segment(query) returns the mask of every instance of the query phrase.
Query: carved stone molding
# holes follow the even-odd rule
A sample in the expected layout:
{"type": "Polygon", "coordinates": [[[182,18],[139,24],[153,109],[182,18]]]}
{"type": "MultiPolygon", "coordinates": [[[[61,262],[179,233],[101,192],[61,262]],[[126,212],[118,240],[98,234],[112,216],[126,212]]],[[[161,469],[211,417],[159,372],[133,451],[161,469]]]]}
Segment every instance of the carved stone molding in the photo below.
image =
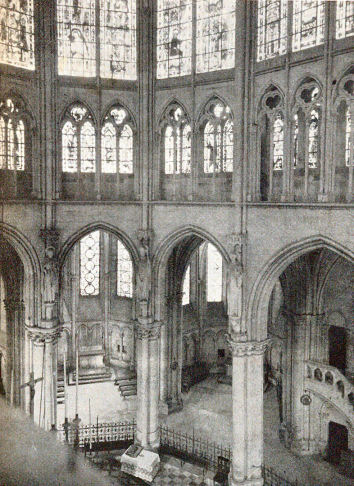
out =
{"type": "Polygon", "coordinates": [[[135,330],[137,339],[150,339],[148,340],[158,339],[160,335],[161,326],[160,322],[154,321],[156,322],[137,322],[136,325],[135,330]]]}
{"type": "Polygon", "coordinates": [[[36,327],[26,326],[26,330],[30,339],[36,343],[34,344],[47,343],[56,343],[60,336],[60,330],[59,326],[51,327],[45,328],[47,327],[36,327]]]}
{"type": "Polygon", "coordinates": [[[229,335],[228,336],[227,340],[231,350],[234,357],[240,357],[249,356],[260,355],[264,354],[269,345],[271,341],[269,339],[262,341],[243,341],[245,334],[241,334],[237,336],[233,336],[229,335]]]}

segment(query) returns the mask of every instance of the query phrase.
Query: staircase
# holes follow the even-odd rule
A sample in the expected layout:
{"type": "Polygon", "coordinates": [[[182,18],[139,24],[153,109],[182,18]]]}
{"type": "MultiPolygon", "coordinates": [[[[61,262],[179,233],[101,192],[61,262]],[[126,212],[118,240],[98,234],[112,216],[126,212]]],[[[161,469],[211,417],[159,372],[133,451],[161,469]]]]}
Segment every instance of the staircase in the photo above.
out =
{"type": "Polygon", "coordinates": [[[137,380],[135,374],[130,377],[120,378],[116,379],[114,383],[118,388],[123,398],[133,397],[137,395],[137,380]]]}
{"type": "Polygon", "coordinates": [[[336,407],[346,416],[348,420],[351,424],[353,420],[354,400],[353,402],[354,392],[354,388],[351,382],[337,368],[323,363],[312,361],[308,361],[306,364],[306,388],[321,398],[332,403],[336,407]]]}

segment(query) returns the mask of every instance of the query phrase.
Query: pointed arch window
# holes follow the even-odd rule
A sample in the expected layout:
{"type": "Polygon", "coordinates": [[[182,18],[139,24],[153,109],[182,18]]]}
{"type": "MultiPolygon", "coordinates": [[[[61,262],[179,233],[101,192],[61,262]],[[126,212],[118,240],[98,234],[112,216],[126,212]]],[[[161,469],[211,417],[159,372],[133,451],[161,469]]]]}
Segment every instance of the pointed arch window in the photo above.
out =
{"type": "Polygon", "coordinates": [[[231,111],[229,107],[224,105],[220,102],[216,101],[209,104],[206,114],[207,121],[204,127],[203,140],[204,162],[204,172],[208,173],[233,172],[233,122],[231,116],[231,111]]]}
{"type": "Polygon", "coordinates": [[[10,98],[5,101],[0,103],[0,169],[14,171],[25,171],[25,126],[20,107],[10,98]]]}
{"type": "Polygon", "coordinates": [[[62,171],[68,173],[94,173],[96,170],[96,153],[95,130],[91,114],[83,105],[75,104],[68,109],[65,115],[62,130],[62,171]]]}
{"type": "Polygon", "coordinates": [[[85,296],[94,296],[99,294],[100,264],[100,231],[98,230],[88,234],[80,240],[80,295],[85,296]]]}
{"type": "Polygon", "coordinates": [[[293,0],[293,26],[292,51],[298,51],[318,45],[324,42],[325,6],[326,1],[320,0],[293,0]]]}
{"type": "Polygon", "coordinates": [[[191,128],[186,115],[180,106],[175,105],[168,110],[165,119],[165,125],[163,137],[164,147],[164,168],[165,174],[187,174],[191,172],[191,128]]]}
{"type": "Polygon", "coordinates": [[[60,75],[87,77],[94,77],[99,74],[102,78],[117,79],[127,79],[132,80],[136,79],[136,0],[122,0],[118,2],[111,2],[104,0],[57,0],[57,13],[58,71],[60,75]],[[96,55],[98,50],[100,55],[100,67],[96,55]]]}
{"type": "Polygon", "coordinates": [[[223,273],[222,268],[223,264],[223,260],[222,256],[215,246],[209,243],[207,245],[207,302],[222,302],[222,285],[223,273]]]}
{"type": "Polygon", "coordinates": [[[351,0],[337,0],[336,5],[336,38],[339,39],[354,35],[354,2],[351,0]]]}
{"type": "Polygon", "coordinates": [[[191,271],[191,267],[189,264],[185,272],[183,280],[183,288],[182,305],[188,305],[190,302],[190,285],[191,271]]]}
{"type": "Polygon", "coordinates": [[[319,115],[318,110],[315,109],[311,111],[310,116],[308,131],[308,168],[317,168],[318,164],[319,136],[319,115]]]}
{"type": "Polygon", "coordinates": [[[287,0],[258,0],[257,15],[257,61],[273,58],[274,56],[285,54],[287,49],[287,10],[288,4],[287,0]]]}
{"type": "Polygon", "coordinates": [[[351,136],[352,124],[350,108],[349,105],[346,110],[345,117],[345,164],[348,168],[349,167],[353,166],[353,161],[351,161],[351,136]]]}
{"type": "Polygon", "coordinates": [[[33,0],[13,0],[4,2],[0,7],[0,62],[29,70],[35,70],[34,42],[34,11],[33,0]]]}
{"type": "Polygon", "coordinates": [[[101,133],[101,167],[102,173],[111,174],[133,174],[133,161],[134,157],[133,148],[133,132],[131,124],[131,119],[127,111],[122,106],[116,106],[111,109],[109,113],[105,118],[101,133]]]}
{"type": "Polygon", "coordinates": [[[283,169],[284,147],[284,124],[282,114],[278,113],[273,123],[273,169],[274,171],[283,169]]]}

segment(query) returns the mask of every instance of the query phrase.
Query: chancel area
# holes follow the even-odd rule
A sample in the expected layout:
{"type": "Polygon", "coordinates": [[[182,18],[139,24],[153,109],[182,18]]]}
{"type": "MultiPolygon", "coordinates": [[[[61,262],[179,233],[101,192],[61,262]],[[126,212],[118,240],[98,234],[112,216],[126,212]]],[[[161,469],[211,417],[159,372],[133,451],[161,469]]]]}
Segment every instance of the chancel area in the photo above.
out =
{"type": "MultiPolygon", "coordinates": [[[[53,484],[53,467],[44,466],[31,476],[25,450],[22,462],[9,425],[12,419],[53,466],[53,449],[58,442],[58,468],[68,468],[67,484],[80,484],[72,470],[88,467],[101,484],[172,486],[208,485],[213,486],[307,486],[350,485],[354,477],[354,355],[352,289],[353,280],[354,52],[354,1],[348,0],[6,0],[0,4],[0,393],[4,399],[0,439],[5,434],[16,452],[22,484],[53,484]],[[50,448],[42,447],[48,433],[50,448]]],[[[14,461],[0,471],[3,486],[13,485],[14,461]]]]}

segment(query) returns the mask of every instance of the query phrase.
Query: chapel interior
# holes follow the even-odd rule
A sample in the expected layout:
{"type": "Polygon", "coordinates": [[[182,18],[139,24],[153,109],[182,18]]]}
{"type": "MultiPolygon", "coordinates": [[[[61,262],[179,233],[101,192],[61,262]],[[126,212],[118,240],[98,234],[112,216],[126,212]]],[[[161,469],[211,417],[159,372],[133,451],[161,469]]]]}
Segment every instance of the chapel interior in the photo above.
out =
{"type": "MultiPolygon", "coordinates": [[[[207,467],[184,478],[182,460],[155,476],[154,485],[306,486],[351,485],[354,477],[354,372],[353,287],[354,63],[354,0],[4,0],[0,2],[0,407],[0,444],[6,436],[18,462],[0,462],[0,484],[22,484],[11,476],[17,467],[23,484],[51,484],[57,472],[45,462],[32,473],[24,467],[31,459],[16,446],[22,434],[38,446],[36,454],[62,470],[69,427],[90,447],[103,424],[129,424],[134,444],[163,457],[163,447],[182,448],[191,441],[218,452],[215,456],[227,465],[222,479],[207,480],[207,467]]],[[[86,470],[81,456],[74,475],[63,476],[62,484],[107,484],[103,472],[86,470]]],[[[112,484],[129,484],[110,477],[112,484]]]]}

